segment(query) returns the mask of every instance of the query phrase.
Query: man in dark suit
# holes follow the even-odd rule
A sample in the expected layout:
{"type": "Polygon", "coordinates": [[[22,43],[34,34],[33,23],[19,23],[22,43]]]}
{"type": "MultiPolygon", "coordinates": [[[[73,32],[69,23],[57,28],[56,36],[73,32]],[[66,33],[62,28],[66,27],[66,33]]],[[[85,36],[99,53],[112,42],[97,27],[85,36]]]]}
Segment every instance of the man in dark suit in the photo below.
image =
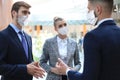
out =
{"type": "Polygon", "coordinates": [[[30,13],[29,11],[30,5],[22,1],[21,1],[13,4],[11,12],[12,16],[12,22],[7,28],[2,31],[0,31],[0,75],[2,75],[2,76],[1,80],[32,80],[32,75],[37,78],[39,77],[43,77],[44,73],[44,70],[39,66],[38,62],[33,62],[32,49],[32,41],[30,36],[25,33],[22,29],[23,25],[24,27],[24,22],[27,18],[30,13]]]}
{"type": "Polygon", "coordinates": [[[80,72],[70,70],[67,65],[66,65],[59,59],[57,64],[56,66],[59,70],[61,74],[67,74],[67,75],[69,78],[69,80],[120,80],[120,28],[116,25],[114,21],[111,17],[113,6],[113,0],[88,0],[88,6],[89,12],[93,10],[94,12],[96,18],[97,16],[97,28],[89,32],[85,35],[84,42],[84,54],[85,56],[84,69],[83,73],[78,73],[80,72]]]}

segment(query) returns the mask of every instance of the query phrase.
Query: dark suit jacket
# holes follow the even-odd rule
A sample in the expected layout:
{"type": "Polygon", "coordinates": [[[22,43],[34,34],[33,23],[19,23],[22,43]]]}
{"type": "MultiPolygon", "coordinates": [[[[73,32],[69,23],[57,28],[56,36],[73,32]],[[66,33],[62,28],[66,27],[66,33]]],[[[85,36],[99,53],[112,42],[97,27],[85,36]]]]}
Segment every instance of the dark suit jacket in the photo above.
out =
{"type": "Polygon", "coordinates": [[[32,52],[32,43],[30,35],[29,37],[25,32],[25,36],[28,44],[28,54],[29,58],[26,57],[24,49],[21,42],[18,37],[17,34],[13,28],[9,25],[6,29],[0,32],[0,75],[2,75],[2,80],[32,80],[32,76],[27,73],[27,69],[26,64],[27,64],[33,61],[32,52]]]}
{"type": "Polygon", "coordinates": [[[95,29],[87,33],[84,39],[84,52],[85,56],[84,69],[83,74],[77,73],[79,72],[69,71],[68,74],[69,80],[120,80],[120,28],[117,27],[113,20],[107,20],[109,21],[105,21],[101,24],[95,29]]]}

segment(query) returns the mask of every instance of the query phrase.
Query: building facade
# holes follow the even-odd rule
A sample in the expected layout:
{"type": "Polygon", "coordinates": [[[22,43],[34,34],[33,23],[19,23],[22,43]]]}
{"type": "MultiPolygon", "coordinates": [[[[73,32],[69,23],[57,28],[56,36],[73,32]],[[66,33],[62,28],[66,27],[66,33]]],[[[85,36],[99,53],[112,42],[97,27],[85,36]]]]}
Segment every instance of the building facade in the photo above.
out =
{"type": "Polygon", "coordinates": [[[12,0],[0,0],[0,30],[1,30],[8,26],[8,25],[11,21],[11,10],[12,0]]]}

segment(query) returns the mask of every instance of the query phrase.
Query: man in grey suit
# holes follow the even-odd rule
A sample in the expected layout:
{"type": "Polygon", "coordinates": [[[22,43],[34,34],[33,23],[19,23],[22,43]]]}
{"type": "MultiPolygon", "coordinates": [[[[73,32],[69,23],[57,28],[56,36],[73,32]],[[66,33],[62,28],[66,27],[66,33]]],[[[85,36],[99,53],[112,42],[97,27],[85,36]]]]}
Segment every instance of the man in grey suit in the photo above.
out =
{"type": "Polygon", "coordinates": [[[55,17],[54,20],[54,26],[55,30],[58,34],[58,35],[50,39],[46,40],[46,41],[43,48],[43,54],[41,55],[40,62],[41,67],[43,67],[46,71],[48,73],[47,78],[46,80],[67,80],[67,76],[63,75],[61,75],[61,74],[57,69],[55,66],[55,65],[58,60],[58,58],[61,58],[65,63],[66,64],[69,66],[70,66],[71,69],[75,71],[78,71],[79,70],[81,66],[79,56],[79,51],[77,45],[77,43],[76,42],[72,40],[67,37],[67,33],[68,29],[67,30],[67,25],[64,19],[57,17],[55,17]],[[49,61],[49,64],[46,63],[49,61]],[[74,62],[74,66],[73,64],[74,62]]]}

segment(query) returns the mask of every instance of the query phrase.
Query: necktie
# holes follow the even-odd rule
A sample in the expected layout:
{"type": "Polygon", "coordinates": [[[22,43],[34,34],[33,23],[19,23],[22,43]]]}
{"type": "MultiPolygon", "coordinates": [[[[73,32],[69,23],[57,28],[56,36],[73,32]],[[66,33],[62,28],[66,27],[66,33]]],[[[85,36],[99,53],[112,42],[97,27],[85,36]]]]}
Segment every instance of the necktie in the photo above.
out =
{"type": "Polygon", "coordinates": [[[25,38],[25,37],[21,31],[19,31],[20,37],[21,35],[21,40],[24,50],[26,54],[27,59],[28,57],[28,47],[27,42],[25,38]]]}

